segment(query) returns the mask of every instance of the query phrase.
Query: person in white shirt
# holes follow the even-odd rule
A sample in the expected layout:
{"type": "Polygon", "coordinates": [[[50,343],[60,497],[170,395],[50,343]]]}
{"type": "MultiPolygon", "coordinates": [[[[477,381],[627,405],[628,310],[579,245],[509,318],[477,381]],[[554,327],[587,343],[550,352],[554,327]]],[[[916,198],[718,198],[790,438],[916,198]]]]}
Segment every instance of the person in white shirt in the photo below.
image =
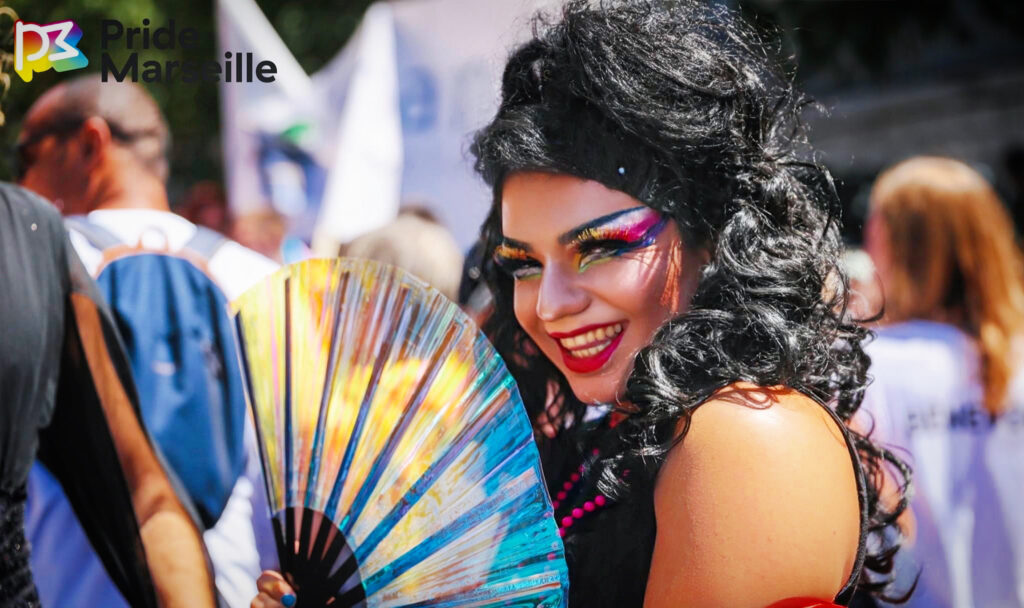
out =
{"type": "MultiPolygon", "coordinates": [[[[86,75],[60,84],[41,96],[27,114],[20,138],[20,184],[52,200],[67,215],[84,215],[90,224],[96,225],[125,242],[177,252],[196,234],[197,226],[170,211],[166,190],[168,128],[154,100],[140,86],[130,83],[101,82],[98,75],[86,75]]],[[[26,528],[33,547],[32,564],[43,605],[121,606],[125,605],[82,532],[58,486],[44,468],[36,464],[30,476],[26,528]]],[[[218,592],[229,606],[247,606],[255,592],[255,580],[261,570],[259,546],[272,546],[255,443],[249,428],[246,442],[249,449],[245,472],[237,481],[221,517],[203,534],[214,568],[218,592]]],[[[207,261],[207,270],[229,301],[278,267],[274,262],[229,240],[217,249],[207,261]]],[[[103,256],[84,235],[71,229],[70,240],[90,273],[95,274],[103,256]]]]}
{"type": "Polygon", "coordinates": [[[868,348],[874,380],[865,397],[865,408],[871,412],[877,438],[906,450],[914,470],[913,526],[903,531],[907,538],[896,558],[896,574],[906,588],[920,575],[908,606],[1024,608],[1024,379],[1021,341],[1024,328],[1024,269],[1006,210],[985,178],[962,162],[944,158],[917,157],[903,162],[882,173],[873,186],[865,246],[876,266],[885,296],[883,325],[868,348]]]}

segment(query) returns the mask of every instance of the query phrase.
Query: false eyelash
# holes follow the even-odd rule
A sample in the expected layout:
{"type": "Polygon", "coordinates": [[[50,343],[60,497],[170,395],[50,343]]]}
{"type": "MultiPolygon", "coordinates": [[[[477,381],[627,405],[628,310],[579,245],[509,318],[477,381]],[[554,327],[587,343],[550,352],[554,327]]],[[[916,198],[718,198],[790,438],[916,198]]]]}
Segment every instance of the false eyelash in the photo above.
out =
{"type": "Polygon", "coordinates": [[[529,259],[522,260],[509,258],[501,256],[494,256],[493,260],[500,270],[512,278],[519,278],[517,275],[520,271],[539,267],[539,264],[529,259]]]}
{"type": "Polygon", "coordinates": [[[606,250],[613,251],[623,249],[628,247],[632,244],[626,240],[618,239],[596,239],[581,241],[574,245],[579,254],[586,254],[601,250],[606,250]]]}
{"type": "Polygon", "coordinates": [[[609,259],[634,250],[642,246],[642,242],[631,242],[619,239],[603,239],[580,242],[575,246],[576,250],[577,264],[583,266],[589,266],[589,263],[582,263],[584,259],[588,258],[609,259]]]}

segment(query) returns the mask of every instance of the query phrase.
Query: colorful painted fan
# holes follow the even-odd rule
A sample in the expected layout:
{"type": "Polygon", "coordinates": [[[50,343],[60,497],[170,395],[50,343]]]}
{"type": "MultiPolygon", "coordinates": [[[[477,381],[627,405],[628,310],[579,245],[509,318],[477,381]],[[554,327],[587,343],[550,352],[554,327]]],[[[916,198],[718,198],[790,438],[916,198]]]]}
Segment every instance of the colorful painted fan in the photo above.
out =
{"type": "Polygon", "coordinates": [[[308,260],[285,268],[247,292],[233,304],[250,404],[254,414],[282,571],[297,589],[299,606],[564,606],[568,582],[563,552],[544,485],[530,425],[514,383],[501,360],[473,323],[443,295],[402,271],[366,260],[308,260]]]}

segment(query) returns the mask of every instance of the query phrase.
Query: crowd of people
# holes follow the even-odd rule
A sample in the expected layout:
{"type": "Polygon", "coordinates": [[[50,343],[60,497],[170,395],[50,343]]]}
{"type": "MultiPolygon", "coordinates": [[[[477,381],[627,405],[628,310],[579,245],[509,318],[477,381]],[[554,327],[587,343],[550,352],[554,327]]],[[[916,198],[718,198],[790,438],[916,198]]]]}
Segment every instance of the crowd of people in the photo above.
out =
{"type": "MultiPolygon", "coordinates": [[[[816,160],[800,118],[807,101],[770,53],[771,43],[728,9],[694,1],[568,0],[557,17],[538,21],[531,37],[507,59],[497,114],[472,139],[475,167],[494,194],[477,244],[465,257],[431,213],[409,206],[391,224],[345,245],[339,253],[403,267],[463,306],[495,346],[518,384],[535,436],[570,574],[568,606],[910,606],[1024,608],[1024,263],[1009,213],[985,177],[961,160],[923,156],[900,161],[877,175],[861,252],[848,252],[841,238],[841,206],[828,170],[816,160]],[[582,508],[599,497],[605,509],[582,508]]],[[[169,130],[155,101],[140,86],[87,75],[68,79],[38,97],[18,135],[18,184],[0,187],[0,606],[294,606],[300,594],[280,575],[252,425],[245,419],[233,344],[215,331],[226,303],[279,268],[279,262],[219,234],[232,224],[200,202],[173,213],[167,194],[169,130]],[[127,259],[142,250],[163,254],[154,266],[127,259]]]]}

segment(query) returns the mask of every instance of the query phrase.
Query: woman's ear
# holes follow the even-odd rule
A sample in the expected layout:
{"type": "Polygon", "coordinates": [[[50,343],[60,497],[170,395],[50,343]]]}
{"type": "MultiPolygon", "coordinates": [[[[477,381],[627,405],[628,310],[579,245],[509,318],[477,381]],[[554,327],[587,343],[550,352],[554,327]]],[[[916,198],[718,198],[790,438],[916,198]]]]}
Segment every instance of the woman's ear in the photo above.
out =
{"type": "Polygon", "coordinates": [[[668,252],[667,278],[664,290],[660,298],[661,304],[669,310],[673,316],[678,315],[686,309],[699,281],[702,270],[710,260],[710,250],[706,248],[695,249],[691,250],[683,244],[681,237],[675,236],[668,252]]]}
{"type": "Polygon", "coordinates": [[[673,316],[679,313],[679,305],[681,297],[682,275],[683,270],[682,265],[683,250],[681,238],[677,235],[673,237],[668,253],[669,258],[666,272],[667,278],[660,300],[661,305],[670,310],[673,316]]]}

